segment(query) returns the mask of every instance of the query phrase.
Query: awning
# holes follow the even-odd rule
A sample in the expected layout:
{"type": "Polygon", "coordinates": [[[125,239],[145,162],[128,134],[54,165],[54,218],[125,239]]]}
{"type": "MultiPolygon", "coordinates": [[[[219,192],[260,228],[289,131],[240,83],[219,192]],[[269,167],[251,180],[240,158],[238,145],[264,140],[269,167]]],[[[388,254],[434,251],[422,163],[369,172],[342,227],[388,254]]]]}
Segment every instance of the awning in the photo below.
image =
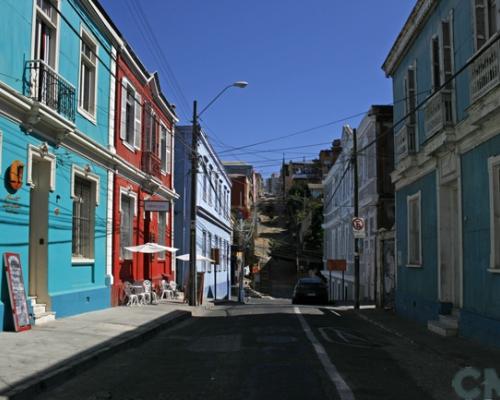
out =
{"type": "MultiPolygon", "coordinates": [[[[207,257],[201,255],[197,255],[196,258],[197,261],[208,261],[213,263],[214,261],[211,259],[207,257]]],[[[176,257],[176,258],[182,261],[190,261],[190,254],[185,254],[181,255],[176,257]]]]}
{"type": "Polygon", "coordinates": [[[160,245],[156,243],[149,243],[149,242],[144,244],[136,246],[133,246],[123,247],[127,250],[132,252],[147,253],[160,253],[158,252],[168,251],[173,253],[177,251],[178,249],[176,248],[160,245]]]}

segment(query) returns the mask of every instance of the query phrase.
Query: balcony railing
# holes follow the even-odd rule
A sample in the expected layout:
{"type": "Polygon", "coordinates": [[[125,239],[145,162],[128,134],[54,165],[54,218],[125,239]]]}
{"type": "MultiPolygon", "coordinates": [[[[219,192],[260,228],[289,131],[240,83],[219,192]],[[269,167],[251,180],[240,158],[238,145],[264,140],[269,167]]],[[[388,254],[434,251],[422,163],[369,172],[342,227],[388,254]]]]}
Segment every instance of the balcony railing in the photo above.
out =
{"type": "Polygon", "coordinates": [[[416,146],[415,126],[405,124],[395,135],[395,153],[396,163],[398,163],[405,157],[415,152],[416,146]]]}
{"type": "Polygon", "coordinates": [[[161,178],[161,161],[159,157],[155,154],[149,151],[144,151],[142,154],[142,163],[141,168],[144,172],[157,178],[161,178]]]}
{"type": "Polygon", "coordinates": [[[427,103],[424,110],[425,126],[425,130],[426,138],[429,138],[445,128],[453,125],[452,100],[451,91],[441,91],[433,96],[427,103]]]}
{"type": "Polygon", "coordinates": [[[480,55],[471,65],[471,72],[470,89],[471,103],[474,102],[496,86],[497,86],[500,80],[500,42],[494,38],[495,42],[480,55]]]}
{"type": "Polygon", "coordinates": [[[76,106],[75,93],[75,87],[68,82],[43,61],[39,60],[26,61],[25,70],[25,80],[24,91],[27,96],[46,105],[60,114],[64,117],[73,122],[75,121],[76,106]]]}

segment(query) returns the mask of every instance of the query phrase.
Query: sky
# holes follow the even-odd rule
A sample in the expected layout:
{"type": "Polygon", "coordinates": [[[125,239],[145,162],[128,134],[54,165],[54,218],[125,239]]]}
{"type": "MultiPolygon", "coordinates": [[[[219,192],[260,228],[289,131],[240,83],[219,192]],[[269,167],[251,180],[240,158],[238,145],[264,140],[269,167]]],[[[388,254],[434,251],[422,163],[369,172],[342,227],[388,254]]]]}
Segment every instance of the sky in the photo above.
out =
{"type": "Polygon", "coordinates": [[[222,160],[239,160],[248,162],[265,176],[279,171],[284,153],[286,161],[316,159],[321,148],[329,148],[328,143],[339,137],[344,123],[355,127],[372,104],[392,104],[392,84],[382,71],[381,66],[414,5],[414,0],[100,0],[103,6],[148,70],[158,72],[164,94],[176,107],[180,125],[191,124],[193,99],[198,101],[198,110],[203,109],[223,88],[241,79],[249,83],[245,89],[230,88],[202,114],[201,125],[222,160]],[[260,142],[264,143],[242,149],[234,149],[260,142]]]}

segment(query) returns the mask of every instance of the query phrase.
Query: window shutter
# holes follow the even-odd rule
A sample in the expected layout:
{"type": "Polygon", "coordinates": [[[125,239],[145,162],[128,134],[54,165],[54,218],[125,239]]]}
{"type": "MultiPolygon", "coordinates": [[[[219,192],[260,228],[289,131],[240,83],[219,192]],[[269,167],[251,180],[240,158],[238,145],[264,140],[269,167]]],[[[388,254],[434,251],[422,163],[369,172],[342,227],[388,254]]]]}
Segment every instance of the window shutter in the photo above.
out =
{"type": "Polygon", "coordinates": [[[126,80],[122,78],[121,85],[121,111],[120,132],[120,139],[125,140],[126,138],[126,113],[127,95],[127,91],[128,85],[126,80]]]}
{"type": "MultiPolygon", "coordinates": [[[[451,18],[450,20],[442,22],[442,36],[443,58],[443,77],[444,83],[452,79],[453,70],[453,66],[452,59],[453,55],[452,46],[452,36],[451,31],[452,27],[451,18]]],[[[447,89],[451,89],[452,83],[451,80],[446,86],[447,89]]]]}
{"type": "Polygon", "coordinates": [[[407,74],[407,113],[409,113],[409,124],[414,125],[416,121],[415,112],[416,99],[415,96],[415,71],[413,68],[409,68],[407,74]]]}
{"type": "Polygon", "coordinates": [[[135,111],[135,125],[134,146],[139,149],[141,148],[141,127],[142,109],[141,96],[138,94],[136,94],[136,101],[134,109],[135,111]]]}
{"type": "Polygon", "coordinates": [[[484,5],[485,0],[475,0],[475,28],[476,50],[482,47],[486,41],[486,25],[485,20],[486,14],[485,3],[484,5]]]}
{"type": "Polygon", "coordinates": [[[144,108],[145,120],[144,134],[145,142],[144,150],[147,151],[152,151],[151,144],[151,131],[152,127],[151,122],[152,116],[151,112],[151,108],[149,104],[145,104],[144,108]]]}

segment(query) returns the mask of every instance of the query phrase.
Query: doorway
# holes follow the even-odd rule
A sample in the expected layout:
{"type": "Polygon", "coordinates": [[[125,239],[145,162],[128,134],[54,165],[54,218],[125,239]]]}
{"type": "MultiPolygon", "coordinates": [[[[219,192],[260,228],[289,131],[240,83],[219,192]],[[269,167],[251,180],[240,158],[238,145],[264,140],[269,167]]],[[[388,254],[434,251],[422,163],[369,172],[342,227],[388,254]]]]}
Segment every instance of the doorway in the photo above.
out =
{"type": "Polygon", "coordinates": [[[32,155],[31,162],[31,182],[32,188],[30,194],[29,241],[29,295],[37,297],[37,302],[46,304],[48,309],[50,309],[50,298],[48,294],[48,206],[51,176],[51,162],[32,155]]]}
{"type": "Polygon", "coordinates": [[[458,222],[459,214],[459,207],[457,183],[456,180],[440,186],[439,203],[440,258],[440,302],[451,303],[454,309],[461,307],[461,303],[462,289],[461,284],[462,278],[460,269],[459,248],[459,226],[458,222]]]}

